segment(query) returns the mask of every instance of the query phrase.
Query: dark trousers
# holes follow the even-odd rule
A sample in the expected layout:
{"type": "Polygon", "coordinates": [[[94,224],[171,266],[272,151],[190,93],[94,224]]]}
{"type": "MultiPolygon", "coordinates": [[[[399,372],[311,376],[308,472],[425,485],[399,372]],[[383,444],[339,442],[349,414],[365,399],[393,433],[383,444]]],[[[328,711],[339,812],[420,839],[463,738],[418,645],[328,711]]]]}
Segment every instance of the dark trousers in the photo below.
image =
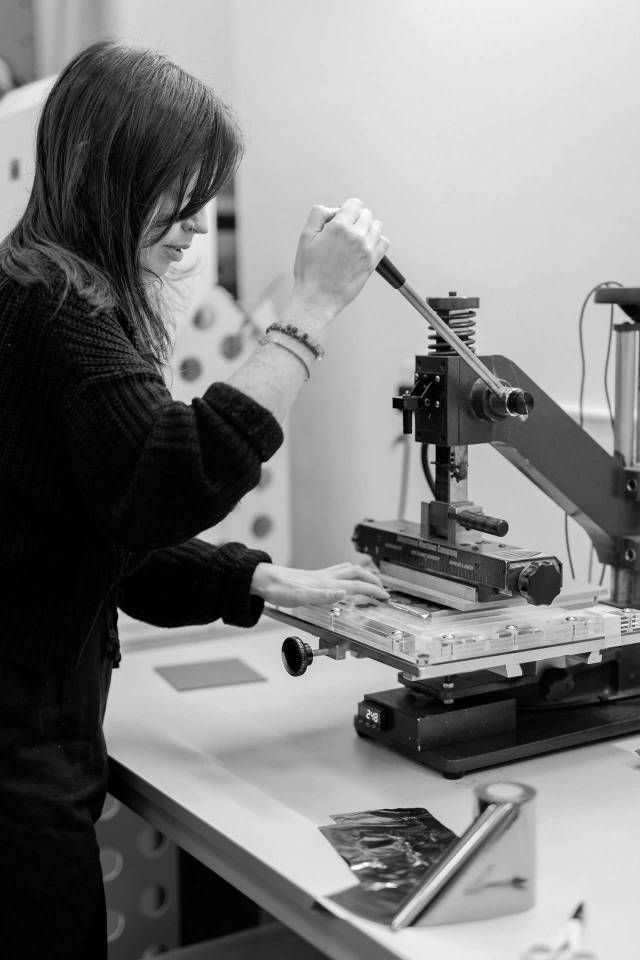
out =
{"type": "Polygon", "coordinates": [[[5,960],[103,960],[107,957],[104,891],[94,824],[100,815],[107,789],[108,761],[102,728],[114,654],[115,618],[110,608],[105,607],[98,618],[75,670],[62,674],[40,673],[0,659],[0,956],[5,960]]]}

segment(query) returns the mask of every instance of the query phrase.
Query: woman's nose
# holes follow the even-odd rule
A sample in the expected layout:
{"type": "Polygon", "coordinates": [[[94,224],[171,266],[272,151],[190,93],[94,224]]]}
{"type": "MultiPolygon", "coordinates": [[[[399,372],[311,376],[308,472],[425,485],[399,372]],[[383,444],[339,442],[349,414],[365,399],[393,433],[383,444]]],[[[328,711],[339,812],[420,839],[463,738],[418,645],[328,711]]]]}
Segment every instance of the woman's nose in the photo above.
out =
{"type": "Polygon", "coordinates": [[[202,209],[195,214],[183,223],[183,227],[185,230],[192,231],[199,234],[204,234],[208,232],[208,227],[207,214],[205,209],[202,209]]]}

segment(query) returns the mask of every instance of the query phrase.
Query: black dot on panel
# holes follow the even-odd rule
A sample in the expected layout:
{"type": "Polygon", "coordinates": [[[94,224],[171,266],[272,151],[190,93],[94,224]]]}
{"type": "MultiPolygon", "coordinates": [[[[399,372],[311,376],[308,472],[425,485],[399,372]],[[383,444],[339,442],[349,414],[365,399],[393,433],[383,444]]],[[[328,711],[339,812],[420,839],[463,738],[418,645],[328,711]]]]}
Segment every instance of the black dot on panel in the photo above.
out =
{"type": "Polygon", "coordinates": [[[126,925],[125,916],[121,911],[111,908],[107,908],[107,937],[109,944],[118,939],[123,933],[126,925]]]}
{"type": "Polygon", "coordinates": [[[113,881],[121,874],[124,863],[124,859],[122,853],[114,848],[102,847],[100,851],[100,861],[103,880],[105,883],[113,881]]]}
{"type": "Polygon", "coordinates": [[[117,815],[121,808],[121,803],[112,796],[108,794],[105,800],[100,819],[103,821],[111,820],[117,815]]]}
{"type": "Polygon", "coordinates": [[[194,326],[201,330],[207,330],[214,326],[216,319],[216,314],[212,306],[208,304],[203,304],[194,312],[192,319],[194,326]]]}
{"type": "Polygon", "coordinates": [[[241,354],[243,347],[243,338],[238,334],[233,334],[223,338],[220,344],[220,350],[222,354],[226,359],[230,360],[234,359],[241,354]]]}
{"type": "Polygon", "coordinates": [[[259,538],[263,538],[269,535],[274,526],[272,518],[267,515],[262,514],[257,516],[253,521],[251,529],[254,537],[259,538]]]}
{"type": "Polygon", "coordinates": [[[200,360],[195,357],[187,357],[180,363],[179,370],[180,375],[184,380],[191,381],[196,380],[202,373],[202,366],[200,360]]]}
{"type": "Polygon", "coordinates": [[[159,884],[155,884],[147,887],[141,894],[139,902],[142,914],[148,917],[156,916],[163,913],[169,907],[170,896],[168,890],[159,884]]]}
{"type": "Polygon", "coordinates": [[[139,851],[146,857],[156,857],[163,853],[168,847],[168,842],[165,836],[154,828],[149,826],[139,833],[137,843],[139,851]]]}

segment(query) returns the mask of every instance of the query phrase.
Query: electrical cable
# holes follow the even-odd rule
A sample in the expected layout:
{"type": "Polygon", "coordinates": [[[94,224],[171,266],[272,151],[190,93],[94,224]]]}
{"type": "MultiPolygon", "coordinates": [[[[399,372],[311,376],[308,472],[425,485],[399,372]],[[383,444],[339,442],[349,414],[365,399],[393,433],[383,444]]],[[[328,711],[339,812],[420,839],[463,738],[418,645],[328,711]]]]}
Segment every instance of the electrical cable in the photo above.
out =
{"type": "Polygon", "coordinates": [[[570,569],[571,578],[575,581],[575,573],[569,539],[568,521],[569,517],[568,513],[565,513],[564,520],[564,530],[566,550],[570,569]]]}
{"type": "Polygon", "coordinates": [[[612,303],[610,313],[609,333],[605,358],[604,377],[604,390],[608,409],[612,432],[615,430],[613,411],[609,390],[608,381],[609,367],[614,326],[614,306],[612,303]]]}
{"type": "MultiPolygon", "coordinates": [[[[585,312],[590,299],[598,290],[604,287],[614,286],[623,287],[619,281],[604,281],[593,287],[586,296],[581,307],[578,324],[579,347],[581,364],[578,411],[580,428],[584,428],[584,397],[586,378],[586,360],[584,344],[584,322],[585,312]]],[[[614,308],[612,304],[610,313],[609,332],[604,369],[604,388],[612,431],[614,428],[614,419],[608,384],[608,377],[614,321],[614,308]]],[[[565,541],[572,579],[575,579],[574,569],[569,538],[568,521],[568,514],[565,513],[565,541]]],[[[590,583],[594,549],[592,545],[590,549],[588,575],[590,583]]],[[[603,582],[605,571],[605,565],[603,565],[600,578],[599,585],[603,582]]]]}
{"type": "Polygon", "coordinates": [[[601,288],[611,286],[617,286],[621,287],[624,285],[616,281],[604,281],[593,287],[588,293],[585,298],[580,311],[578,326],[579,344],[581,363],[581,373],[579,393],[579,425],[583,427],[584,396],[586,377],[586,360],[584,346],[584,319],[586,308],[592,296],[601,288]]]}

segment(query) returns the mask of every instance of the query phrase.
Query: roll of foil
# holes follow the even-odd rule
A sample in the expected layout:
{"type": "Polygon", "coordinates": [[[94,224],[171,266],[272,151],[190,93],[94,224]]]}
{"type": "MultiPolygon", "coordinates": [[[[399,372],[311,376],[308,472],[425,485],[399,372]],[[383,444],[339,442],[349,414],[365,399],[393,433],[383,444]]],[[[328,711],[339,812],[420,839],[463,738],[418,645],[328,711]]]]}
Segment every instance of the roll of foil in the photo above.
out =
{"type": "Polygon", "coordinates": [[[358,886],[339,892],[331,897],[335,902],[361,916],[382,923],[389,923],[400,903],[457,838],[456,834],[443,825],[424,808],[391,808],[332,815],[333,824],[320,827],[322,833],[347,863],[359,882],[358,886]]]}

